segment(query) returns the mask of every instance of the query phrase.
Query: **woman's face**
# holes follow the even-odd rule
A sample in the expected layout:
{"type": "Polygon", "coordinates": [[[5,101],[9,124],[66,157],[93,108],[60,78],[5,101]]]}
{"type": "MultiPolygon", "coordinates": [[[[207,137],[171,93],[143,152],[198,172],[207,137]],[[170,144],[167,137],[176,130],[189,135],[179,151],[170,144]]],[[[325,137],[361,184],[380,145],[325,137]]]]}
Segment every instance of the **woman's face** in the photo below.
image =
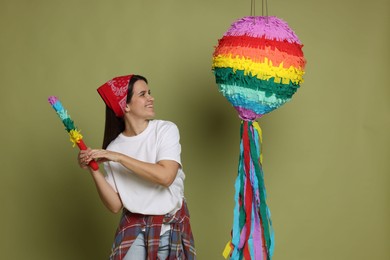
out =
{"type": "Polygon", "coordinates": [[[127,104],[126,109],[132,116],[142,119],[151,119],[155,116],[154,107],[154,98],[150,94],[150,90],[146,82],[142,80],[139,80],[134,83],[133,88],[133,94],[129,103],[127,104]]]}

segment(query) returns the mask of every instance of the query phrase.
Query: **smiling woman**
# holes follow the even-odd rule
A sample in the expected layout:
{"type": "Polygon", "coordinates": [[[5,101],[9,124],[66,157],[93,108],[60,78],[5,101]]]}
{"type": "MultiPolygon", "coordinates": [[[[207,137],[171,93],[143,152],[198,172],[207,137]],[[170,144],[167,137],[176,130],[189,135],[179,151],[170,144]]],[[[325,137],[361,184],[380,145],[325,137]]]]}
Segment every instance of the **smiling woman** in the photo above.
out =
{"type": "MultiPolygon", "coordinates": [[[[155,115],[153,104],[154,98],[150,94],[151,92],[145,80],[139,80],[134,83],[133,88],[133,96],[128,104],[125,108],[125,111],[132,112],[127,114],[131,118],[130,122],[139,122],[141,126],[146,122],[149,122],[146,120],[152,119],[155,115]]],[[[131,128],[129,128],[125,134],[130,136],[138,133],[135,132],[127,132],[134,130],[131,128]]],[[[134,127],[138,124],[136,123],[134,127]]]]}
{"type": "Polygon", "coordinates": [[[182,169],[181,160],[181,149],[179,132],[177,126],[172,122],[160,120],[155,120],[154,101],[146,78],[138,75],[128,75],[114,78],[97,89],[106,104],[106,118],[103,149],[90,149],[80,152],[78,158],[81,167],[90,171],[103,204],[112,212],[117,213],[122,210],[122,217],[115,236],[110,259],[175,259],[196,259],[194,242],[190,225],[189,214],[184,197],[184,183],[185,175],[182,169]],[[93,160],[104,164],[105,175],[86,166],[93,160]]]}

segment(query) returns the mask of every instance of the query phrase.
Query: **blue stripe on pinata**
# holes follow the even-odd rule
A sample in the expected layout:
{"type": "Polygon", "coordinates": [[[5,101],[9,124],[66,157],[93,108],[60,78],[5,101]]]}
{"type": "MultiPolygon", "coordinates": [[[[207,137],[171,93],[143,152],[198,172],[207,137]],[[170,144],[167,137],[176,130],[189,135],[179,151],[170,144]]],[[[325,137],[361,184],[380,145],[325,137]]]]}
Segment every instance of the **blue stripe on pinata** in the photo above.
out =
{"type": "Polygon", "coordinates": [[[275,108],[259,103],[261,102],[256,102],[250,101],[245,99],[245,97],[239,94],[235,94],[231,95],[227,95],[225,96],[231,104],[235,107],[242,107],[249,110],[253,111],[257,114],[265,114],[270,112],[277,108],[275,108]]]}

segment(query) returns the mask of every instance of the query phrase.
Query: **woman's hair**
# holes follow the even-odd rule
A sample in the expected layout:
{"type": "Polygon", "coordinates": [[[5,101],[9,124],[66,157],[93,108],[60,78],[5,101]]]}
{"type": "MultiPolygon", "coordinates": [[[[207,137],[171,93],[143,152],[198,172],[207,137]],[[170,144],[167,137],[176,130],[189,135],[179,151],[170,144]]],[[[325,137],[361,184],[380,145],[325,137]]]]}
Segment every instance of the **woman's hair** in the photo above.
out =
{"type": "MultiPolygon", "coordinates": [[[[123,117],[117,117],[112,109],[110,109],[106,104],[106,111],[105,126],[102,149],[106,149],[109,144],[121,133],[125,130],[125,125],[123,117]]],[[[128,86],[128,90],[127,94],[126,103],[130,103],[133,93],[133,91],[134,83],[139,80],[143,80],[145,83],[149,83],[145,77],[138,75],[133,75],[130,80],[128,86]]]]}

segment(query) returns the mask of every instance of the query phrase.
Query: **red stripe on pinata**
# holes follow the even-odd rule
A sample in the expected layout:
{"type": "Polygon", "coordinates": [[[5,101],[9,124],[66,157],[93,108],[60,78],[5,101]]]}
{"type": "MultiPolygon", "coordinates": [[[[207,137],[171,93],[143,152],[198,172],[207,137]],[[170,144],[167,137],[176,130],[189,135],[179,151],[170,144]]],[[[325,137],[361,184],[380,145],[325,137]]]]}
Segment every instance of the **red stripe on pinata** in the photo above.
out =
{"type": "Polygon", "coordinates": [[[247,36],[224,36],[219,42],[218,46],[234,46],[238,47],[242,46],[246,47],[257,48],[271,47],[272,49],[276,49],[283,52],[300,57],[303,57],[302,46],[304,45],[296,43],[291,43],[286,40],[283,41],[267,39],[264,37],[259,38],[247,36]]]}

